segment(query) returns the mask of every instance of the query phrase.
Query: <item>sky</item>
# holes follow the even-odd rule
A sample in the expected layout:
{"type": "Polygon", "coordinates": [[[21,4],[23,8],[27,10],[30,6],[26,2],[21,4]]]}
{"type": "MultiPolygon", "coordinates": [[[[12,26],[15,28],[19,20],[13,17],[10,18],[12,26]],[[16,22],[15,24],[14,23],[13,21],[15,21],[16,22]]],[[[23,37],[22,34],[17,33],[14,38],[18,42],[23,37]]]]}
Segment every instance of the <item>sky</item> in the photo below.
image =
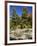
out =
{"type": "Polygon", "coordinates": [[[32,14],[32,6],[15,6],[10,5],[10,14],[11,16],[14,8],[15,8],[17,14],[20,16],[22,15],[22,8],[24,8],[22,7],[27,8],[28,14],[32,14]]]}

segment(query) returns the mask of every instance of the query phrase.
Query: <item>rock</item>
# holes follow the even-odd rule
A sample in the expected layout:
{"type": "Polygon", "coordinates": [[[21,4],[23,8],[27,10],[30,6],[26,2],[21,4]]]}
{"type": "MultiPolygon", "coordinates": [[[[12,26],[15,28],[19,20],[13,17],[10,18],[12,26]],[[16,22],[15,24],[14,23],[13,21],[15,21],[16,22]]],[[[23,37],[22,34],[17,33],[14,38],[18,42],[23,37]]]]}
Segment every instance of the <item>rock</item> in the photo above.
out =
{"type": "Polygon", "coordinates": [[[32,39],[32,30],[31,28],[28,32],[27,29],[16,29],[15,31],[11,31],[10,38],[11,36],[11,39],[15,40],[13,39],[17,40],[21,40],[28,39],[32,39]]]}

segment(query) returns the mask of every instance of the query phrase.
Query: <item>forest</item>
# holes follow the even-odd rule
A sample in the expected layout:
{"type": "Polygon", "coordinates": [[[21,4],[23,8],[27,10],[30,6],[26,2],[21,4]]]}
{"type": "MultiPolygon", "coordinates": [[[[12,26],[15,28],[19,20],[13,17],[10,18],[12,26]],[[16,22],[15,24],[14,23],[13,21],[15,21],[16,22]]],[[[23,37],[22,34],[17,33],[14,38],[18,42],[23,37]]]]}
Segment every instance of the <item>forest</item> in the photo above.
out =
{"type": "MultiPolygon", "coordinates": [[[[22,38],[20,38],[23,35],[23,37],[25,37],[24,32],[25,32],[27,39],[29,38],[32,39],[32,14],[30,14],[28,15],[28,11],[27,11],[27,8],[24,8],[22,9],[22,15],[20,16],[16,13],[16,9],[13,9],[12,15],[10,16],[10,34],[11,34],[10,37],[13,37],[11,39],[14,38],[13,41],[14,39],[18,39],[19,38],[19,39],[22,39],[22,38]],[[15,38],[15,35],[17,38],[15,38]],[[24,29],[26,29],[25,31],[24,29]],[[19,29],[21,29],[19,30],[19,29]],[[21,32],[23,32],[21,33],[21,32]],[[18,29],[18,30],[17,29],[18,29]],[[31,29],[31,30],[30,29],[31,29]],[[17,30],[17,31],[16,31],[17,30]],[[22,31],[21,30],[22,30],[22,31]],[[23,30],[24,30],[24,31],[23,30]],[[13,34],[12,34],[13,33],[13,34]],[[29,33],[29,34],[28,33],[29,33]],[[30,33],[31,33],[31,34],[30,33]],[[13,35],[14,35],[14,36],[13,35]],[[27,36],[28,36],[28,37],[27,36]]],[[[25,40],[26,38],[24,38],[25,40]]]]}
{"type": "Polygon", "coordinates": [[[11,17],[10,18],[10,29],[16,29],[18,25],[19,26],[21,27],[19,27],[20,29],[27,28],[32,28],[32,14],[29,15],[31,16],[28,16],[27,11],[26,7],[25,9],[24,7],[22,11],[22,16],[20,16],[17,14],[15,9],[13,9],[13,12],[11,17]]]}

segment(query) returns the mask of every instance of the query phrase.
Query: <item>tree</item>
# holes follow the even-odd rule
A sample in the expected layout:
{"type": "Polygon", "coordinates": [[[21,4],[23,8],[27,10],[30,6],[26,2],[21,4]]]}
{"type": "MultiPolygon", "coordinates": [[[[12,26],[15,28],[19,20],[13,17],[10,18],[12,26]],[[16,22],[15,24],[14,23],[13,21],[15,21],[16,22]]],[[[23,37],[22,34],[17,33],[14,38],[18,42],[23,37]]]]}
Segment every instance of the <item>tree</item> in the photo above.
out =
{"type": "Polygon", "coordinates": [[[17,10],[13,9],[12,15],[11,18],[10,22],[11,21],[10,23],[10,27],[14,29],[16,29],[17,23],[16,25],[17,18],[16,20],[17,14],[16,16],[16,11],[17,10]]]}
{"type": "Polygon", "coordinates": [[[23,8],[22,13],[22,17],[24,20],[27,16],[27,8],[23,8]]]}
{"type": "Polygon", "coordinates": [[[21,28],[25,28],[26,27],[27,17],[27,8],[23,8],[22,11],[22,19],[21,24],[22,22],[21,27],[21,28]]]}

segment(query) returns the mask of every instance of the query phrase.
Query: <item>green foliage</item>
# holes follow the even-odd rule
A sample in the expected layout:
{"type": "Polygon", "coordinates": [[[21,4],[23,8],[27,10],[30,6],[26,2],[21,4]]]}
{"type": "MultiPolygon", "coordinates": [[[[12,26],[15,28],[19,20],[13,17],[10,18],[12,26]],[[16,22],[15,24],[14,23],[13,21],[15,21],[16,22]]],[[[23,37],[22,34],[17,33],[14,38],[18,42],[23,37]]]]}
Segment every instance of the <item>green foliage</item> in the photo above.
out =
{"type": "Polygon", "coordinates": [[[26,28],[32,28],[32,13],[28,18],[27,15],[28,17],[27,10],[26,8],[23,8],[22,12],[22,16],[21,17],[17,14],[15,9],[13,9],[13,12],[11,17],[10,18],[10,29],[14,29],[15,30],[19,24],[21,29],[26,28]]]}
{"type": "Polygon", "coordinates": [[[11,23],[10,21],[10,27],[14,29],[16,29],[17,23],[16,24],[17,20],[17,16],[16,11],[17,10],[13,9],[13,13],[11,17],[11,21],[10,19],[11,23]]]}
{"type": "Polygon", "coordinates": [[[25,8],[23,8],[22,13],[22,18],[25,19],[27,18],[27,9],[25,8]]]}

